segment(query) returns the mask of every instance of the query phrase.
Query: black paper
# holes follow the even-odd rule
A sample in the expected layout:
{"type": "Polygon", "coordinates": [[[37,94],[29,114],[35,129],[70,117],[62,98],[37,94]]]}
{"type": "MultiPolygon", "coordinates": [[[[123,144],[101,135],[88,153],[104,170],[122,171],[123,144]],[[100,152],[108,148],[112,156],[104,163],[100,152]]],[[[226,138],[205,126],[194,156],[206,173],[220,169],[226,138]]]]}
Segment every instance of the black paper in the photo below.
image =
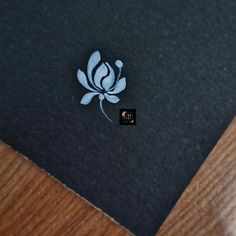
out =
{"type": "Polygon", "coordinates": [[[236,113],[235,41],[236,36],[235,25],[236,2],[232,0],[224,1],[217,0],[213,1],[157,1],[135,0],[117,1],[59,1],[0,1],[0,138],[27,156],[34,162],[107,213],[137,235],[153,235],[159,227],[181,194],[236,113]],[[77,82],[76,73],[78,68],[85,71],[89,56],[94,50],[99,50],[104,60],[113,64],[116,59],[122,60],[124,64],[123,74],[127,79],[127,89],[119,94],[120,102],[114,105],[105,101],[104,108],[115,123],[110,123],[99,110],[98,99],[94,98],[89,106],[82,106],[79,101],[87,91],[77,82]],[[119,110],[122,108],[136,109],[136,126],[119,125],[119,110]]]}

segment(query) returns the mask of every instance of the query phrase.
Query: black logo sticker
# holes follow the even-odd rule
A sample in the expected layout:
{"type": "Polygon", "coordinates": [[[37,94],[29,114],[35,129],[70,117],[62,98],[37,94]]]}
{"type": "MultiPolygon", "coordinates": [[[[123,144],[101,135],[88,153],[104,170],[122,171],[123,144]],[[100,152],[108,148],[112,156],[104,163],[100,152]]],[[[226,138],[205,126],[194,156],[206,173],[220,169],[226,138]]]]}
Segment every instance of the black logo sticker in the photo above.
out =
{"type": "Polygon", "coordinates": [[[120,109],[120,125],[136,125],[136,109],[120,109]]]}

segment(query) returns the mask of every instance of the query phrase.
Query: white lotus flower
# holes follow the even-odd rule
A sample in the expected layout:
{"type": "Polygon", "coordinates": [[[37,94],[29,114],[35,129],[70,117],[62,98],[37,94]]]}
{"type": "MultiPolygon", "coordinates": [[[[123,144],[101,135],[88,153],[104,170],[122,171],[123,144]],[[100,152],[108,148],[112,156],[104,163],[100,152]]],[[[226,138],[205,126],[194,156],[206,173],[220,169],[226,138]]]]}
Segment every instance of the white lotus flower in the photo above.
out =
{"type": "Polygon", "coordinates": [[[105,115],[108,120],[112,122],[112,121],[107,115],[104,111],[102,104],[103,100],[105,99],[109,102],[114,104],[119,102],[120,99],[115,95],[123,91],[126,87],[126,78],[124,77],[120,79],[121,72],[123,65],[122,61],[118,60],[114,64],[120,69],[116,79],[115,74],[113,69],[108,62],[102,63],[98,65],[101,60],[101,56],[99,51],[95,51],[90,57],[88,62],[87,69],[87,77],[82,70],[78,69],[77,73],[77,77],[79,81],[84,87],[90,91],[83,96],[80,103],[84,105],[88,105],[91,101],[94,96],[98,95],[100,101],[99,103],[101,111],[105,115]],[[98,66],[94,74],[93,71],[97,65],[98,66]]]}

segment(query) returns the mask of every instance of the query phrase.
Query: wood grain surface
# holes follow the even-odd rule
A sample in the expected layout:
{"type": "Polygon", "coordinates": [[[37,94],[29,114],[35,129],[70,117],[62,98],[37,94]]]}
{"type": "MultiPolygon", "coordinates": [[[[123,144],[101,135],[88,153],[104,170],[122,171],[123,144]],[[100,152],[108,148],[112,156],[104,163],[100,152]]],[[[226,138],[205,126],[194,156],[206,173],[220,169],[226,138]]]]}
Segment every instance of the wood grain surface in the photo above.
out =
{"type": "Polygon", "coordinates": [[[42,236],[53,235],[58,236],[81,235],[79,236],[88,235],[132,235],[127,230],[109,217],[82,198],[71,191],[54,179],[44,171],[37,167],[22,155],[12,149],[0,140],[0,236],[42,236]]]}
{"type": "MultiPolygon", "coordinates": [[[[115,235],[132,235],[130,232],[102,212],[87,201],[64,186],[41,169],[36,166],[26,158],[1,141],[0,142],[0,236],[55,235],[115,235]]],[[[176,204],[156,235],[159,236],[232,236],[236,235],[236,117],[230,125],[176,204]]]]}
{"type": "Polygon", "coordinates": [[[235,118],[210,154],[178,201],[168,217],[155,236],[236,236],[236,118],[235,118]]]}

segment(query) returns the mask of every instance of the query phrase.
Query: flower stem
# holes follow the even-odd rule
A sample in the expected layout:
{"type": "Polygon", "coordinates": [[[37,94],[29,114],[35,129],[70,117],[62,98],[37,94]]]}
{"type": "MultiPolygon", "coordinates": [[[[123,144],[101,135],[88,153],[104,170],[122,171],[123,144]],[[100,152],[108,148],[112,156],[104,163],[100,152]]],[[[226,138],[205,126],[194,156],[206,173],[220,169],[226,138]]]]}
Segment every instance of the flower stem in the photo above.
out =
{"type": "Polygon", "coordinates": [[[104,110],[102,105],[103,99],[100,99],[100,104],[99,102],[100,108],[102,112],[108,120],[112,123],[114,122],[107,116],[107,115],[104,110]]]}
{"type": "Polygon", "coordinates": [[[119,72],[117,78],[117,82],[119,80],[121,73],[121,68],[119,68],[119,72]]]}

